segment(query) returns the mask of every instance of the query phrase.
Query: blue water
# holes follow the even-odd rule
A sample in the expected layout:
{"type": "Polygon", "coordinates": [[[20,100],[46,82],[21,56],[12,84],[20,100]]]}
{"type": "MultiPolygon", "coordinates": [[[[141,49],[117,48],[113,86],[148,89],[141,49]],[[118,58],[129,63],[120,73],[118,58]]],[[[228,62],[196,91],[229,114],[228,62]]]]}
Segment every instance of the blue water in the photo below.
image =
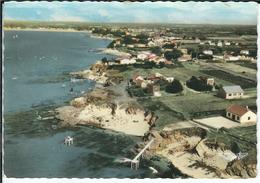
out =
{"type": "Polygon", "coordinates": [[[4,115],[5,113],[4,122],[4,172],[7,177],[115,177],[119,178],[130,177],[144,177],[149,176],[149,170],[141,168],[137,171],[130,170],[128,166],[117,163],[114,160],[128,155],[128,151],[140,139],[121,134],[88,127],[80,127],[71,129],[67,128],[59,129],[54,128],[56,124],[56,120],[50,120],[44,121],[37,119],[37,114],[43,111],[42,107],[66,105],[64,103],[77,96],[83,91],[91,90],[95,83],[87,80],[74,83],[70,81],[69,72],[75,71],[87,68],[98,60],[105,56],[109,57],[111,56],[96,53],[90,50],[107,47],[109,40],[95,39],[84,33],[54,32],[14,31],[4,31],[4,115]],[[62,143],[63,138],[68,135],[74,136],[75,142],[73,146],[67,147],[62,143]],[[70,88],[74,89],[73,95],[70,92],[70,88]]]}

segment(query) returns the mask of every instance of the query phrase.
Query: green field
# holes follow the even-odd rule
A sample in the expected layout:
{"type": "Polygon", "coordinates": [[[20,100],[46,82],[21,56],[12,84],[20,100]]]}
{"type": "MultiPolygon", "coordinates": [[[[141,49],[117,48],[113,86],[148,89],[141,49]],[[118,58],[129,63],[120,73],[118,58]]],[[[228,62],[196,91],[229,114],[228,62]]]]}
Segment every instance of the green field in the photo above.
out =
{"type": "Polygon", "coordinates": [[[234,142],[237,144],[242,152],[247,152],[254,151],[256,147],[257,139],[256,134],[256,125],[252,125],[254,126],[242,127],[240,127],[228,129],[224,128],[218,131],[219,132],[213,131],[209,132],[207,137],[209,141],[216,141],[216,140],[221,143],[223,143],[230,147],[234,142]]]}
{"type": "MultiPolygon", "coordinates": [[[[188,119],[202,117],[207,116],[211,116],[222,115],[225,110],[229,105],[234,104],[238,104],[251,107],[250,108],[256,111],[256,99],[257,93],[256,88],[249,88],[245,87],[245,94],[249,97],[244,99],[232,100],[227,100],[220,98],[216,96],[216,92],[206,92],[196,93],[187,88],[182,93],[178,94],[171,94],[161,91],[162,95],[161,97],[139,97],[138,100],[143,107],[152,111],[154,111],[159,118],[157,121],[156,126],[160,128],[167,124],[176,122],[188,119]]],[[[224,75],[218,70],[212,70],[212,72],[207,72],[207,74],[201,72],[201,67],[199,64],[186,62],[187,63],[182,63],[182,67],[170,68],[155,68],[151,69],[135,68],[130,67],[126,70],[121,73],[124,77],[130,79],[136,72],[143,76],[158,72],[166,76],[171,76],[179,80],[183,83],[187,81],[192,76],[205,76],[214,75],[214,78],[217,84],[227,85],[240,84],[243,86],[248,86],[252,87],[255,86],[246,79],[227,73],[224,75]]]]}
{"type": "Polygon", "coordinates": [[[257,83],[254,81],[238,76],[236,76],[227,72],[220,70],[215,70],[211,69],[209,70],[202,70],[201,72],[205,74],[212,75],[210,76],[216,77],[223,80],[228,81],[234,84],[239,85],[243,88],[252,88],[256,87],[257,83]]]}

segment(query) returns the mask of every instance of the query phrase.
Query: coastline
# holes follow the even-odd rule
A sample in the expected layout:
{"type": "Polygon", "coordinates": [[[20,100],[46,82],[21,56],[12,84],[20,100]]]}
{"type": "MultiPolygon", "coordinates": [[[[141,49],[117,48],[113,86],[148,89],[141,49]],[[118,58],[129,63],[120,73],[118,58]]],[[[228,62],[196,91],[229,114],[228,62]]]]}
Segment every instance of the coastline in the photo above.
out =
{"type": "Polygon", "coordinates": [[[86,30],[82,31],[74,29],[64,29],[48,28],[9,28],[5,27],[4,26],[3,31],[30,31],[45,32],[76,32],[91,33],[91,32],[86,30]]]}

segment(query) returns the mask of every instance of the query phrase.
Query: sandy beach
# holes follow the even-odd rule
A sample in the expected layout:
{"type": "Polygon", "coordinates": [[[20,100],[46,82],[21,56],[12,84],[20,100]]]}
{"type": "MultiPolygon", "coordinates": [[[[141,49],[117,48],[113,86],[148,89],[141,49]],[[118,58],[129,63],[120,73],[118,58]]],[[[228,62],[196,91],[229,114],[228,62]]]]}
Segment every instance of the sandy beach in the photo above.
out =
{"type": "Polygon", "coordinates": [[[219,149],[211,149],[207,147],[201,139],[202,138],[195,136],[187,137],[183,139],[179,139],[178,141],[174,141],[173,143],[169,143],[164,149],[156,151],[157,153],[165,157],[171,161],[173,165],[183,173],[194,178],[238,178],[234,176],[230,176],[225,173],[223,173],[228,163],[229,162],[236,158],[235,154],[228,150],[223,151],[219,149]],[[188,144],[191,147],[195,147],[197,152],[198,153],[191,153],[183,149],[183,147],[188,144]]]}
{"type": "Polygon", "coordinates": [[[108,49],[103,49],[102,51],[103,53],[117,56],[132,56],[128,53],[119,51],[115,49],[114,49],[106,48],[108,49]]]}
{"type": "Polygon", "coordinates": [[[77,108],[72,106],[61,107],[57,109],[58,113],[59,113],[57,117],[62,120],[63,125],[75,125],[77,124],[86,125],[88,124],[97,126],[101,128],[108,129],[120,132],[131,135],[138,136],[143,136],[149,129],[149,125],[145,118],[143,111],[137,110],[135,114],[130,114],[126,113],[126,109],[124,108],[117,107],[114,115],[111,114],[111,110],[109,107],[92,105],[88,105],[82,109],[77,108]]]}

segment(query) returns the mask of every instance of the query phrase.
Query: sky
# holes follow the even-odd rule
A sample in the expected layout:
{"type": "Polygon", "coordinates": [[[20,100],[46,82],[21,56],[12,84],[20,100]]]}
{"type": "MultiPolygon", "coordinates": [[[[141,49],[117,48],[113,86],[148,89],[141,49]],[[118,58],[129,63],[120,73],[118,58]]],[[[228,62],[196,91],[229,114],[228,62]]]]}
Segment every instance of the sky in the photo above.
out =
{"type": "Polygon", "coordinates": [[[48,21],[65,21],[98,22],[143,23],[168,23],[191,24],[236,24],[257,25],[258,5],[254,2],[208,2],[59,2],[55,2],[5,2],[4,5],[3,14],[4,20],[25,20],[48,21]]]}

